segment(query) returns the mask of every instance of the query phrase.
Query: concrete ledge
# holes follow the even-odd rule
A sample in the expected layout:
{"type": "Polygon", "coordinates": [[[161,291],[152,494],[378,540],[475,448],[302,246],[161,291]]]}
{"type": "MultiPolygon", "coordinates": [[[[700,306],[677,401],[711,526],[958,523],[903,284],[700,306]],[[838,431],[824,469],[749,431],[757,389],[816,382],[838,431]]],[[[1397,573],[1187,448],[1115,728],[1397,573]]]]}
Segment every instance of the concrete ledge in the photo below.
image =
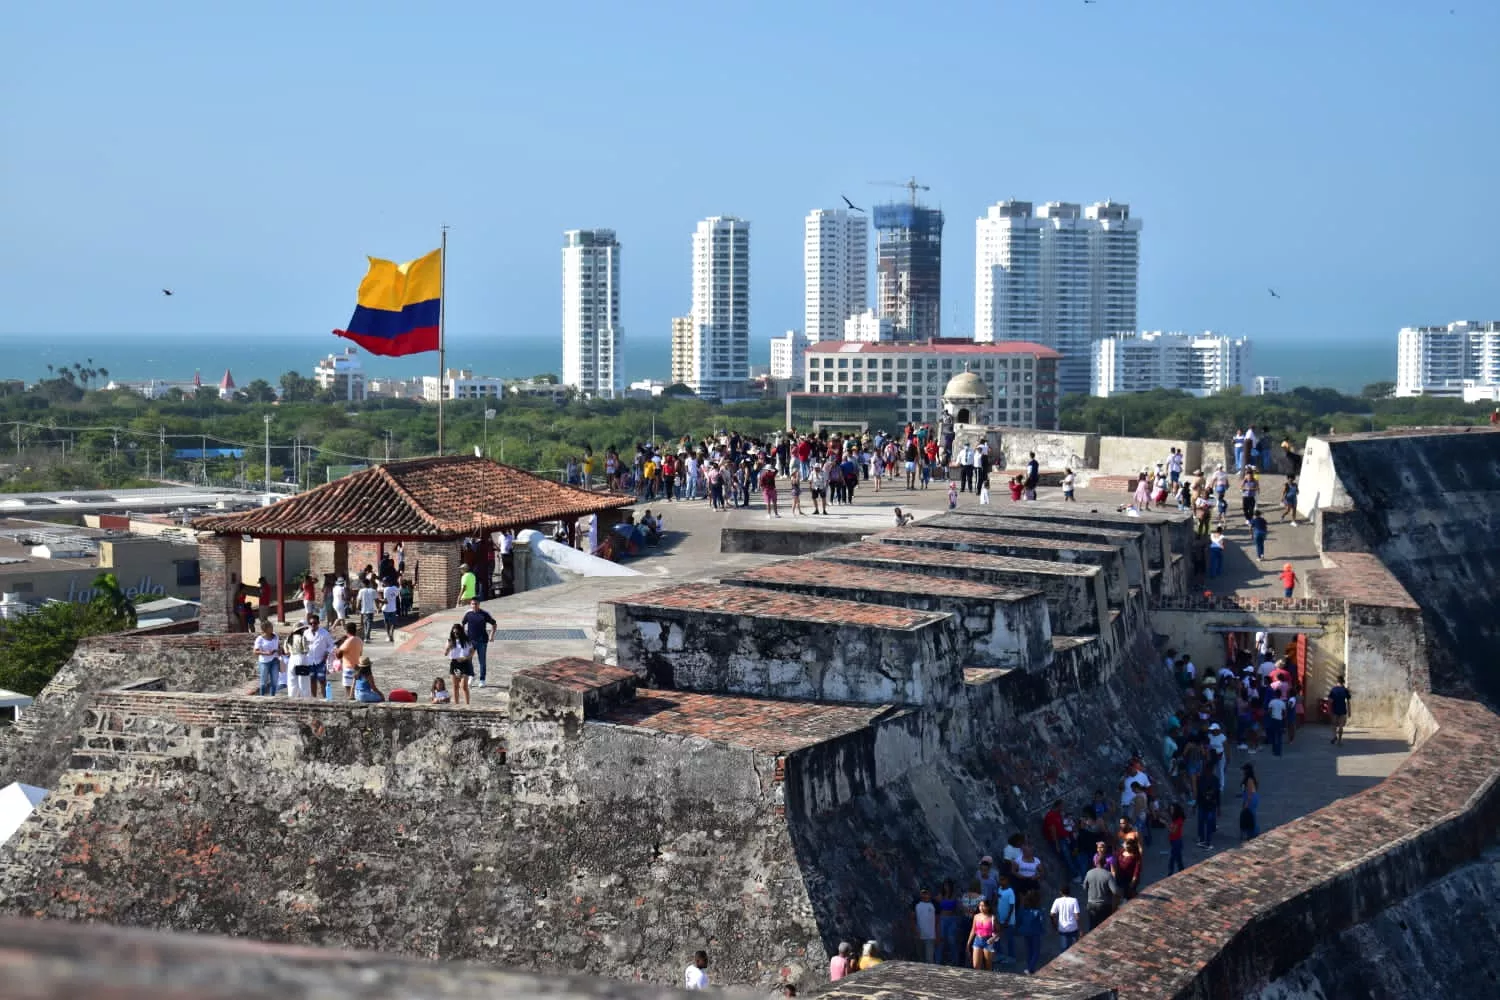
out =
{"type": "Polygon", "coordinates": [[[840,545],[859,541],[873,533],[868,529],[842,528],[804,528],[782,530],[741,527],[726,527],[721,529],[720,552],[792,556],[810,554],[840,545]]]}

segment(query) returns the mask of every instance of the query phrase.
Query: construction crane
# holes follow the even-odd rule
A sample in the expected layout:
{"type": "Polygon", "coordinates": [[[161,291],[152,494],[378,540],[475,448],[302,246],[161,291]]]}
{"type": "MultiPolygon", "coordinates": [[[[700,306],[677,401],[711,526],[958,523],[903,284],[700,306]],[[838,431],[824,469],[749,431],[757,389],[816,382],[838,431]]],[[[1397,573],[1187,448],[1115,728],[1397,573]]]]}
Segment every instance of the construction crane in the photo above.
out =
{"type": "Polygon", "coordinates": [[[907,181],[903,182],[868,182],[876,186],[898,187],[907,188],[910,193],[911,204],[915,206],[917,202],[917,191],[930,191],[929,185],[918,184],[914,176],[907,181]]]}

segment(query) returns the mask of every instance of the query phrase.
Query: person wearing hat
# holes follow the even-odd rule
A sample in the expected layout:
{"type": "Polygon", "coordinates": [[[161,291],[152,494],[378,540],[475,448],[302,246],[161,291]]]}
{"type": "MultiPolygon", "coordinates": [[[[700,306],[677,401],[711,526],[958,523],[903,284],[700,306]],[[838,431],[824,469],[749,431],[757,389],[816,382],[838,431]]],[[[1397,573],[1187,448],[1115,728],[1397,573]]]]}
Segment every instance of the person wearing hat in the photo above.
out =
{"type": "Polygon", "coordinates": [[[1220,788],[1223,787],[1227,757],[1227,738],[1218,722],[1213,722],[1209,727],[1209,736],[1208,741],[1211,753],[1216,763],[1215,769],[1220,788]]]}
{"type": "Polygon", "coordinates": [[[982,897],[989,902],[993,908],[997,901],[999,892],[999,876],[995,868],[992,856],[986,855],[981,858],[975,878],[979,883],[982,897]]]}

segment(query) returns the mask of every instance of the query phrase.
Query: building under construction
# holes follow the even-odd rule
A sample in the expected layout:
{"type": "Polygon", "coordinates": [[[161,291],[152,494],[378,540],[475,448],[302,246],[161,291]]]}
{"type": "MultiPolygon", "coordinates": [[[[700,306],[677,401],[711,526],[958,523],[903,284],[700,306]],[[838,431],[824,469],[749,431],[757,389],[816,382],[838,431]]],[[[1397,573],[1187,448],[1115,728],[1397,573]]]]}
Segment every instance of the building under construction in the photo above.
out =
{"type": "Polygon", "coordinates": [[[912,181],[906,185],[911,191],[910,203],[874,205],[873,219],[877,234],[877,269],[879,314],[892,320],[894,339],[900,341],[924,340],[941,336],[940,317],[941,280],[941,241],[943,218],[941,210],[918,206],[915,191],[925,188],[912,181]]]}

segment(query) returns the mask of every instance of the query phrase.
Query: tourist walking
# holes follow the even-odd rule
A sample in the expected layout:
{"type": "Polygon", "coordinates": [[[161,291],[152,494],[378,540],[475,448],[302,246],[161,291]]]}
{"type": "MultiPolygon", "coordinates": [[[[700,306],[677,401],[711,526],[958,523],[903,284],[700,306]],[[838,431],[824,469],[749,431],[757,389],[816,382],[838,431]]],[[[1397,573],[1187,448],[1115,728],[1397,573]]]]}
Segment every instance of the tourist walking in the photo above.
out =
{"type": "Polygon", "coordinates": [[[1023,894],[1018,909],[1014,933],[1025,947],[1025,966],[1027,975],[1034,974],[1040,963],[1042,937],[1045,925],[1040,902],[1040,891],[1031,889],[1023,894]]]}
{"type": "Polygon", "coordinates": [[[921,948],[924,962],[931,964],[935,962],[938,929],[937,920],[937,909],[932,900],[930,889],[924,888],[920,890],[918,902],[914,906],[913,915],[914,925],[921,948]]]}
{"type": "Polygon", "coordinates": [[[274,624],[270,619],[261,621],[260,633],[255,639],[253,645],[258,664],[258,696],[273,696],[277,693],[280,665],[281,644],[275,635],[274,624]]]}
{"type": "Polygon", "coordinates": [[[695,954],[692,962],[685,969],[685,988],[690,991],[705,990],[709,988],[710,983],[707,971],[708,965],[708,957],[706,951],[698,950],[695,954]]]}
{"type": "Polygon", "coordinates": [[[936,960],[937,964],[948,965],[961,965],[959,943],[959,901],[956,897],[955,886],[951,880],[945,880],[940,890],[937,902],[938,927],[939,935],[936,960]]]}
{"type": "Polygon", "coordinates": [[[1259,799],[1258,780],[1252,763],[1247,762],[1242,765],[1241,797],[1243,801],[1240,818],[1240,836],[1241,842],[1254,838],[1259,833],[1258,816],[1259,799]]]}
{"type": "Polygon", "coordinates": [[[1065,951],[1077,941],[1080,931],[1080,905],[1073,893],[1069,882],[1065,880],[1060,884],[1058,897],[1052,903],[1049,914],[1053,928],[1057,933],[1059,941],[1059,951],[1065,951]]]}
{"type": "Polygon", "coordinates": [[[361,622],[361,632],[363,640],[369,641],[372,633],[377,606],[378,594],[373,576],[365,576],[362,581],[362,585],[356,596],[356,602],[359,610],[361,622]]]}
{"type": "Polygon", "coordinates": [[[340,673],[340,680],[346,694],[346,700],[353,700],[356,674],[364,649],[364,641],[360,638],[358,622],[347,620],[344,624],[345,636],[340,639],[336,647],[335,661],[340,673]]]}
{"type": "Polygon", "coordinates": [[[382,592],[382,609],[384,623],[389,643],[393,643],[401,602],[400,588],[396,578],[392,577],[387,580],[382,592]]]}
{"type": "Polygon", "coordinates": [[[1264,556],[1265,543],[1268,535],[1268,524],[1264,516],[1260,511],[1256,511],[1250,519],[1250,525],[1257,561],[1262,560],[1264,556]]]}
{"type": "Polygon", "coordinates": [[[1280,574],[1280,581],[1283,589],[1284,597],[1289,599],[1293,597],[1297,580],[1297,576],[1291,563],[1285,563],[1280,574]]]}
{"type": "Polygon", "coordinates": [[[450,662],[450,674],[454,679],[453,704],[471,704],[470,680],[473,676],[473,648],[467,641],[464,625],[455,622],[450,631],[445,648],[445,654],[450,662]]]}
{"type": "Polygon", "coordinates": [[[829,982],[837,982],[841,980],[852,971],[854,971],[852,954],[853,948],[851,942],[840,942],[836,955],[830,959],[829,968],[829,982]]]}
{"type": "Polygon", "coordinates": [[[1106,856],[1101,852],[1096,852],[1090,869],[1084,877],[1085,903],[1090,932],[1100,926],[1112,913],[1117,892],[1113,875],[1106,867],[1106,856]]]}
{"type": "Polygon", "coordinates": [[[1209,579],[1213,579],[1222,574],[1223,570],[1226,540],[1221,526],[1216,526],[1210,535],[1207,553],[1208,557],[1207,575],[1209,579]]]}
{"type": "Polygon", "coordinates": [[[1220,782],[1215,768],[1206,768],[1199,779],[1196,800],[1198,835],[1198,847],[1211,850],[1214,833],[1216,829],[1217,813],[1220,800],[1220,782]]]}
{"type": "Polygon", "coordinates": [[[967,944],[970,950],[972,967],[977,970],[987,970],[991,968],[991,954],[994,949],[993,940],[996,930],[996,920],[991,903],[987,900],[981,900],[978,911],[973,920],[967,944]]]}
{"type": "Polygon", "coordinates": [[[482,688],[486,686],[487,674],[487,646],[493,639],[497,626],[496,620],[482,608],[479,599],[472,599],[469,603],[469,610],[462,616],[461,623],[468,646],[472,648],[478,660],[478,677],[477,686],[482,688]]]}
{"type": "Polygon", "coordinates": [[[333,622],[343,622],[347,616],[348,610],[348,589],[345,579],[341,576],[335,582],[332,593],[333,622]]]}
{"type": "Polygon", "coordinates": [[[1183,831],[1186,815],[1182,805],[1174,803],[1171,810],[1171,817],[1168,827],[1169,861],[1167,874],[1169,876],[1185,868],[1185,863],[1183,857],[1183,831]]]}
{"type": "Polygon", "coordinates": [[[1352,699],[1352,694],[1346,686],[1344,677],[1340,676],[1337,682],[1329,691],[1328,698],[1333,735],[1329,742],[1336,745],[1342,744],[1345,729],[1349,717],[1352,699]]]}

